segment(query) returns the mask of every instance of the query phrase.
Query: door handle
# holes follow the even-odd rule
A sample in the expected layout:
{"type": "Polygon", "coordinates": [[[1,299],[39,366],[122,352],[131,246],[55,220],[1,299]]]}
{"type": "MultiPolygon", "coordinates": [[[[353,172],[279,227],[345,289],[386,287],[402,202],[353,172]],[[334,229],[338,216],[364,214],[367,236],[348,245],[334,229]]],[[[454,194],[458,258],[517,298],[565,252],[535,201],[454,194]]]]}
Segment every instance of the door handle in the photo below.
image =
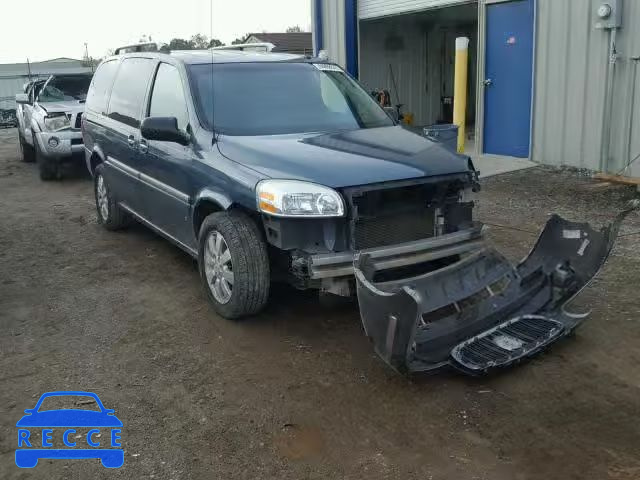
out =
{"type": "Polygon", "coordinates": [[[492,79],[488,78],[483,81],[483,85],[486,87],[491,86],[493,83],[492,79]]]}
{"type": "Polygon", "coordinates": [[[147,153],[148,151],[148,144],[146,140],[142,139],[139,142],[139,151],[142,153],[147,153]]]}
{"type": "Polygon", "coordinates": [[[129,147],[134,148],[135,148],[135,138],[133,135],[129,135],[127,141],[129,147]]]}

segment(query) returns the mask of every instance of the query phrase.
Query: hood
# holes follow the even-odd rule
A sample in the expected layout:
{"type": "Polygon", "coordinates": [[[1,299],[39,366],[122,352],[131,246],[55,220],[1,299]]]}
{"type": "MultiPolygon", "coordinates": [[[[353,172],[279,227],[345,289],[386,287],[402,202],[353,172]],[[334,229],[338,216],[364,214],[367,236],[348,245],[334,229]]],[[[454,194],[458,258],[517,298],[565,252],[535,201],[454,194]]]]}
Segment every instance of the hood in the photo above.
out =
{"type": "Polygon", "coordinates": [[[312,134],[261,136],[221,136],[217,145],[221,153],[232,160],[251,168],[271,178],[305,180],[335,188],[363,185],[382,182],[467,172],[469,168],[468,158],[451,152],[440,145],[398,126],[355,130],[328,134],[312,134]]]}
{"type": "Polygon", "coordinates": [[[85,101],[74,100],[72,101],[50,102],[45,102],[39,103],[39,106],[44,109],[48,113],[56,113],[60,112],[67,113],[78,113],[84,111],[85,105],[85,101]]]}

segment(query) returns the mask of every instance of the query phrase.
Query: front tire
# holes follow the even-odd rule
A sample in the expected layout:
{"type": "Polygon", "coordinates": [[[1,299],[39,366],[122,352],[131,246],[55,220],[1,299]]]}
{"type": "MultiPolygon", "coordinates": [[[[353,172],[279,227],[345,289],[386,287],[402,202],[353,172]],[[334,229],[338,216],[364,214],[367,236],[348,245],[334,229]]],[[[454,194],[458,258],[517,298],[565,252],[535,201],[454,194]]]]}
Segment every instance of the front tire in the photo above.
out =
{"type": "Polygon", "coordinates": [[[53,180],[59,178],[59,167],[56,161],[52,159],[47,158],[40,150],[36,136],[34,133],[33,138],[34,152],[36,163],[38,164],[40,179],[46,181],[53,180]]]}
{"type": "Polygon", "coordinates": [[[19,143],[22,161],[28,163],[33,163],[35,160],[35,153],[33,147],[26,142],[22,134],[19,133],[19,143]]]}
{"type": "Polygon", "coordinates": [[[96,167],[94,174],[94,191],[96,206],[98,223],[102,225],[105,229],[112,231],[118,230],[124,228],[130,224],[130,217],[117,203],[116,199],[111,190],[104,175],[104,165],[101,164],[96,167]]]}
{"type": "Polygon", "coordinates": [[[222,316],[228,319],[235,319],[256,314],[263,309],[268,300],[270,285],[270,269],[266,245],[256,224],[246,215],[237,211],[213,213],[205,219],[200,229],[198,259],[200,275],[208,298],[216,311],[222,316]]]}

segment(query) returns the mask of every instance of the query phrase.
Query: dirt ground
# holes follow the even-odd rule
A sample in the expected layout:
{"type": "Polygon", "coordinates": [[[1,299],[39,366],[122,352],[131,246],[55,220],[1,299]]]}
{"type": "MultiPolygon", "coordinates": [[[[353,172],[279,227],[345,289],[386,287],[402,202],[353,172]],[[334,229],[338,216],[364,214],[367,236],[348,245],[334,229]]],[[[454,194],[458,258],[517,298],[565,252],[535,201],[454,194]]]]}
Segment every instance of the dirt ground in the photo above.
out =
{"type": "MultiPolygon", "coordinates": [[[[594,310],[590,320],[571,338],[527,364],[491,378],[475,379],[449,374],[410,381],[393,373],[375,355],[362,330],[355,302],[328,306],[314,295],[277,287],[267,311],[253,320],[235,323],[218,318],[207,305],[193,261],[181,251],[139,225],[118,233],[106,232],[96,223],[91,180],[79,173],[58,182],[40,182],[35,165],[20,163],[15,129],[0,132],[0,478],[145,478],[168,479],[207,478],[479,479],[640,479],[640,458],[640,250],[640,214],[629,216],[614,252],[598,278],[572,305],[572,311],[594,310]],[[31,471],[15,467],[16,422],[44,391],[81,390],[96,392],[123,422],[124,467],[107,471],[97,460],[43,460],[31,471]]],[[[633,188],[598,184],[575,173],[538,168],[487,179],[479,203],[478,218],[492,224],[491,239],[514,260],[524,256],[550,213],[557,212],[569,218],[605,224],[636,194],[633,188]]]]}

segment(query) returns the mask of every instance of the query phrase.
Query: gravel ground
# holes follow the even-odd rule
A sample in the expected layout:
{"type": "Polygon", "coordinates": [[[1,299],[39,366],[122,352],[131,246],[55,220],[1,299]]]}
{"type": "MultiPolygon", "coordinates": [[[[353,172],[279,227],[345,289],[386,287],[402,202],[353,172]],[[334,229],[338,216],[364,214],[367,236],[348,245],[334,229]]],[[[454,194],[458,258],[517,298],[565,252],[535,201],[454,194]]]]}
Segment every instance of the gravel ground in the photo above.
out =
{"type": "MultiPolygon", "coordinates": [[[[524,366],[490,378],[476,380],[454,375],[441,375],[410,381],[391,372],[374,354],[362,331],[355,303],[324,305],[313,295],[280,287],[273,293],[269,309],[257,318],[235,324],[218,318],[207,305],[192,259],[139,225],[120,233],[107,232],[96,224],[91,183],[81,172],[56,182],[40,182],[35,165],[20,163],[15,129],[0,132],[0,478],[146,478],[169,479],[201,478],[490,479],[640,479],[640,337],[638,287],[640,280],[640,235],[628,235],[640,230],[640,215],[629,216],[616,249],[599,276],[572,305],[574,311],[594,310],[590,320],[571,338],[524,366]],[[104,469],[97,460],[42,460],[34,470],[19,470],[14,463],[18,420],[44,391],[91,390],[123,421],[124,466],[116,470],[104,469]]],[[[513,260],[527,253],[550,212],[557,212],[571,219],[604,224],[636,193],[632,188],[600,184],[575,173],[538,168],[487,179],[479,205],[477,217],[492,224],[491,239],[513,260]]]]}

